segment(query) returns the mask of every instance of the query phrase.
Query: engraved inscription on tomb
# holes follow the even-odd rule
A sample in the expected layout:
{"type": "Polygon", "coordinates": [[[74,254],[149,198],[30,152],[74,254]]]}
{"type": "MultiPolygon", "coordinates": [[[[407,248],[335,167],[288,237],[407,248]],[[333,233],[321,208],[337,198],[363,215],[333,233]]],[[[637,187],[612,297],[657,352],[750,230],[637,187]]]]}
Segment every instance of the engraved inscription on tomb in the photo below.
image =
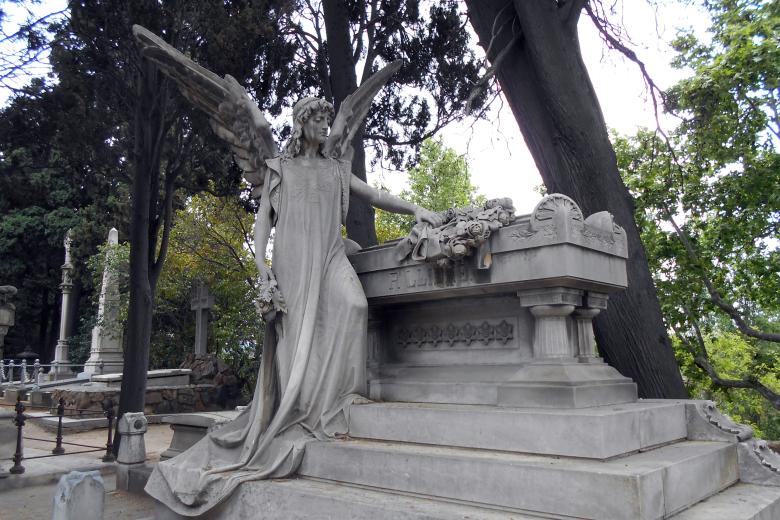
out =
{"type": "Polygon", "coordinates": [[[404,349],[412,348],[426,350],[457,348],[506,348],[507,343],[514,339],[514,326],[505,320],[499,322],[483,321],[479,323],[464,322],[458,324],[454,323],[426,325],[416,325],[397,329],[395,336],[395,344],[404,349]]]}
{"type": "Polygon", "coordinates": [[[393,292],[404,292],[437,287],[456,287],[475,283],[474,275],[470,268],[461,263],[451,267],[438,267],[430,265],[421,265],[390,271],[386,274],[388,291],[393,292]]]}

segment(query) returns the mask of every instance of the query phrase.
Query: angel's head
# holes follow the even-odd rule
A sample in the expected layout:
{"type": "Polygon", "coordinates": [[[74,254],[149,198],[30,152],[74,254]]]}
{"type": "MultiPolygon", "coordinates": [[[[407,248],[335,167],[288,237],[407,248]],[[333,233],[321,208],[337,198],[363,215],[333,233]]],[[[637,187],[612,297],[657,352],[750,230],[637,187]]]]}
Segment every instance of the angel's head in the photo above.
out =
{"type": "Polygon", "coordinates": [[[312,97],[305,97],[297,102],[293,108],[293,127],[292,134],[283,151],[283,155],[288,158],[295,157],[301,153],[304,142],[316,143],[320,148],[328,137],[328,129],[334,117],[334,106],[324,99],[312,97]]]}

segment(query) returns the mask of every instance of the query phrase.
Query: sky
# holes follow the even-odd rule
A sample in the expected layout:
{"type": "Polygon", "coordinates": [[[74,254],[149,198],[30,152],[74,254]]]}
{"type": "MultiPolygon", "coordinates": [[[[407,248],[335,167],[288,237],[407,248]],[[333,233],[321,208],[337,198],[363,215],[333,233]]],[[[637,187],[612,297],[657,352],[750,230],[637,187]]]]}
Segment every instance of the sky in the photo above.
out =
{"type": "MultiPolygon", "coordinates": [[[[470,167],[472,182],[486,198],[511,197],[519,214],[530,213],[541,197],[535,188],[542,184],[538,171],[520,133],[508,104],[502,99],[496,101],[485,120],[465,122],[448,126],[439,134],[446,145],[465,155],[470,167]]],[[[579,26],[581,49],[608,126],[623,134],[633,134],[640,126],[655,128],[655,120],[651,102],[638,67],[617,53],[606,49],[590,19],[583,12],[579,26]]],[[[628,37],[634,44],[632,48],[647,65],[649,73],[662,89],[670,86],[683,77],[686,72],[673,69],[669,64],[673,56],[669,43],[676,35],[679,28],[695,28],[700,35],[706,29],[707,17],[700,9],[680,0],[615,0],[621,12],[622,22],[628,37]],[[622,2],[630,3],[630,8],[622,10],[622,2]]],[[[406,186],[406,176],[402,172],[375,170],[369,173],[369,183],[385,185],[397,194],[406,186]]],[[[61,0],[46,2],[47,10],[65,2],[61,0]]],[[[662,120],[662,124],[669,130],[674,121],[662,120]]],[[[5,93],[0,93],[0,104],[5,101],[5,93]]],[[[482,55],[482,49],[476,48],[477,55],[482,55]]]]}
{"type": "MultiPolygon", "coordinates": [[[[466,153],[473,182],[487,198],[511,197],[519,214],[530,213],[542,196],[533,189],[543,183],[507,103],[498,103],[486,121],[452,125],[441,133],[444,143],[460,153],[466,153]]],[[[590,19],[583,13],[579,26],[582,54],[598,96],[608,126],[624,134],[633,134],[640,127],[656,128],[653,108],[638,67],[614,51],[607,50],[590,19]]],[[[633,48],[645,63],[655,82],[662,88],[669,87],[684,77],[686,72],[673,69],[669,63],[674,55],[668,43],[676,36],[678,28],[693,28],[699,33],[707,29],[707,17],[700,9],[673,0],[658,2],[658,12],[643,0],[630,0],[630,8],[623,13],[623,23],[629,37],[635,44],[633,48]]],[[[395,174],[383,176],[383,181],[392,189],[403,187],[404,181],[395,174]]],[[[668,130],[674,122],[663,118],[662,123],[668,130]]]]}

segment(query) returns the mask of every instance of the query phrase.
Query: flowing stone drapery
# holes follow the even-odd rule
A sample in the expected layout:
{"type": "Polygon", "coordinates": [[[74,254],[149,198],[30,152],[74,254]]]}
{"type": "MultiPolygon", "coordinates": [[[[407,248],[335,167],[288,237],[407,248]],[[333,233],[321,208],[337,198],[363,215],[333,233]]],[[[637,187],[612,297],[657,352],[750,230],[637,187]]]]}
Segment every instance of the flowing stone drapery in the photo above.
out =
{"type": "Polygon", "coordinates": [[[312,439],[326,439],[347,431],[349,405],[365,393],[367,303],[358,278],[346,257],[340,230],[342,219],[342,197],[349,188],[349,164],[331,160],[321,162],[316,170],[301,166],[294,160],[276,163],[281,181],[273,258],[274,273],[289,310],[277,322],[278,341],[275,360],[280,399],[266,430],[262,428],[269,401],[262,393],[264,388],[273,387],[263,380],[271,371],[262,370],[251,406],[234,421],[207,436],[185,453],[159,464],[146,487],[147,492],[180,514],[191,516],[200,514],[222,501],[242,482],[267,478],[281,478],[294,473],[301,461],[305,444],[312,439]]]}

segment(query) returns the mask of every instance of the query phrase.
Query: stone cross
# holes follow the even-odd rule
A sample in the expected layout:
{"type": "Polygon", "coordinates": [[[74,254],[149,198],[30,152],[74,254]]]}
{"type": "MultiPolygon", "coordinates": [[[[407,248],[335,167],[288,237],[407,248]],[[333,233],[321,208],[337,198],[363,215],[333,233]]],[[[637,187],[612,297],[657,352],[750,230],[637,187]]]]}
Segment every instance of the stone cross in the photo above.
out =
{"type": "Polygon", "coordinates": [[[207,285],[202,282],[198,282],[192,291],[191,308],[196,314],[195,344],[194,349],[196,357],[204,356],[207,352],[207,340],[208,328],[209,310],[214,306],[214,296],[210,293],[207,285]]]}
{"type": "Polygon", "coordinates": [[[70,324],[69,320],[70,312],[70,294],[73,288],[72,275],[74,267],[71,261],[71,229],[66,234],[64,239],[65,257],[64,263],[61,267],[62,273],[62,282],[60,285],[62,292],[62,305],[61,309],[59,338],[55,350],[55,355],[54,360],[55,366],[54,370],[56,378],[65,378],[70,372],[69,367],[56,366],[59,364],[69,364],[69,350],[67,338],[70,336],[70,324]]]}
{"type": "Polygon", "coordinates": [[[122,346],[123,332],[121,324],[118,318],[120,295],[117,274],[108,261],[112,252],[111,246],[118,246],[118,231],[113,227],[109,232],[107,244],[110,246],[107,252],[99,301],[97,325],[92,329],[92,338],[89,358],[85,364],[84,371],[78,377],[88,377],[93,374],[110,373],[121,373],[123,369],[123,351],[122,346]]]}

